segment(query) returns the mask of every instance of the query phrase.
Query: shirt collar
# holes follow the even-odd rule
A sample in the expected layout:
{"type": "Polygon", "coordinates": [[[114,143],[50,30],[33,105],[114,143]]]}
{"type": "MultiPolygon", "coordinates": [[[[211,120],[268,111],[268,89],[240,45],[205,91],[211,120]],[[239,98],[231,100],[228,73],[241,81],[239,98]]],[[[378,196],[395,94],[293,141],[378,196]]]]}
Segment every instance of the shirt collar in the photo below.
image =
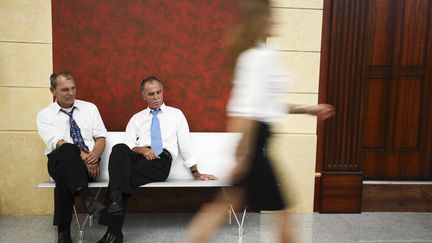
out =
{"type": "MultiPolygon", "coordinates": [[[[60,112],[61,109],[64,109],[56,102],[58,101],[54,101],[54,108],[56,112],[60,112]]],[[[77,103],[75,99],[74,105],[71,108],[75,107],[74,111],[75,110],[80,110],[80,105],[78,101],[77,103]]]]}
{"type": "MultiPolygon", "coordinates": [[[[166,105],[163,103],[159,108],[161,113],[162,112],[163,113],[166,109],[166,105]]],[[[151,115],[151,111],[153,110],[148,107],[147,110],[148,115],[151,115]]]]}

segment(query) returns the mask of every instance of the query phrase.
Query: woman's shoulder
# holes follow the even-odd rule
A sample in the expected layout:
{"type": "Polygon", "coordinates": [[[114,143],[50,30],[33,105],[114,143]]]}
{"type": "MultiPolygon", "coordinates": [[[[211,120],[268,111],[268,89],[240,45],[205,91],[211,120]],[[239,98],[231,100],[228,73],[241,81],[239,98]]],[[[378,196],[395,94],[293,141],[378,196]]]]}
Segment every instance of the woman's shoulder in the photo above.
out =
{"type": "Polygon", "coordinates": [[[266,62],[277,57],[277,53],[275,50],[268,46],[264,44],[261,44],[249,49],[248,49],[241,54],[238,59],[239,62],[266,62]]]}

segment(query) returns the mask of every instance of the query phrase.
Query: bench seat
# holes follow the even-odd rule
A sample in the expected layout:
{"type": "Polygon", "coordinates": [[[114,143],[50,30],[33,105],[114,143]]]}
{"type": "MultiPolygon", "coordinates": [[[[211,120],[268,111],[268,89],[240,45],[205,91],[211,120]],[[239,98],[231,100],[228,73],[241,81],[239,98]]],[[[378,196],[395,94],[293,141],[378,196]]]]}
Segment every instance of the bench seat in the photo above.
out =
{"type": "MultiPolygon", "coordinates": [[[[183,163],[183,159],[180,154],[177,159],[173,161],[170,173],[168,179],[163,182],[156,182],[147,184],[140,187],[224,187],[232,185],[228,179],[231,171],[235,165],[235,151],[236,145],[240,137],[238,133],[212,132],[191,132],[192,148],[198,160],[198,169],[201,173],[212,174],[216,176],[219,180],[211,181],[198,181],[193,178],[189,168],[186,168],[183,163]]],[[[90,188],[100,188],[107,187],[109,179],[108,170],[108,160],[113,146],[122,142],[124,132],[108,132],[105,149],[101,157],[100,166],[100,175],[95,182],[88,183],[90,188]]],[[[54,188],[56,183],[52,180],[48,180],[37,185],[38,188],[54,188]]]]}
{"type": "MultiPolygon", "coordinates": [[[[231,181],[224,179],[213,180],[201,181],[190,179],[168,179],[167,181],[161,182],[155,182],[140,186],[141,187],[153,188],[156,187],[224,187],[231,186],[231,181]]],[[[88,184],[90,188],[101,188],[108,187],[108,181],[97,181],[88,184]]],[[[40,188],[54,188],[56,184],[52,181],[41,182],[37,187],[40,188]]]]}

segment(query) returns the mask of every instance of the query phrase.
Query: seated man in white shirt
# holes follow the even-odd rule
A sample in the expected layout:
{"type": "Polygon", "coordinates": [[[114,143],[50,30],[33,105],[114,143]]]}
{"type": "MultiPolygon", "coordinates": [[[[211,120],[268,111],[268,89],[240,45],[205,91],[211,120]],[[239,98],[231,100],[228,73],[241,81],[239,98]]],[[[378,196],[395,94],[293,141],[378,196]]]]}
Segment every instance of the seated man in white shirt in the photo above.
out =
{"type": "Polygon", "coordinates": [[[55,201],[54,216],[54,225],[58,225],[58,242],[72,242],[70,234],[70,227],[75,196],[79,196],[82,202],[85,206],[89,214],[94,214],[104,210],[105,206],[97,201],[89,195],[88,188],[88,181],[94,180],[99,174],[99,160],[105,146],[105,140],[107,133],[97,107],[91,103],[75,99],[76,89],[74,78],[70,72],[59,72],[51,75],[50,80],[50,90],[56,100],[37,114],[37,123],[38,131],[46,146],[45,153],[48,158],[48,171],[50,175],[56,182],[54,201],[55,201]]]}
{"type": "Polygon", "coordinates": [[[107,232],[99,242],[123,242],[122,230],[127,199],[132,195],[132,190],[142,185],[153,182],[165,181],[169,174],[172,161],[176,159],[180,151],[185,161],[184,163],[190,170],[194,178],[198,180],[212,180],[217,179],[212,175],[202,174],[197,171],[196,158],[192,155],[188,123],[182,111],[174,107],[166,106],[163,102],[163,86],[157,77],[151,76],[143,80],[141,84],[141,93],[143,98],[148,104],[147,108],[137,113],[132,117],[127,125],[123,144],[118,144],[113,147],[109,160],[109,189],[106,200],[108,207],[103,212],[98,223],[109,226],[107,232]]]}

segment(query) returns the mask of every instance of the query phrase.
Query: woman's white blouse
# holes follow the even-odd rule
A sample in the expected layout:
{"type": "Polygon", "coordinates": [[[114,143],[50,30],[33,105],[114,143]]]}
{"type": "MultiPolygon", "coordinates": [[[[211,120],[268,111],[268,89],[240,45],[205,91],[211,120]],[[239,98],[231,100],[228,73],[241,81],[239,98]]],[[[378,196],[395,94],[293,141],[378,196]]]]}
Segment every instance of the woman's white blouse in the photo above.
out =
{"type": "Polygon", "coordinates": [[[238,57],[234,74],[233,86],[227,107],[228,116],[233,117],[247,117],[267,123],[275,122],[284,114],[288,113],[289,105],[285,101],[291,82],[287,74],[282,68],[276,52],[264,44],[261,44],[253,48],[247,50],[238,57]]]}

